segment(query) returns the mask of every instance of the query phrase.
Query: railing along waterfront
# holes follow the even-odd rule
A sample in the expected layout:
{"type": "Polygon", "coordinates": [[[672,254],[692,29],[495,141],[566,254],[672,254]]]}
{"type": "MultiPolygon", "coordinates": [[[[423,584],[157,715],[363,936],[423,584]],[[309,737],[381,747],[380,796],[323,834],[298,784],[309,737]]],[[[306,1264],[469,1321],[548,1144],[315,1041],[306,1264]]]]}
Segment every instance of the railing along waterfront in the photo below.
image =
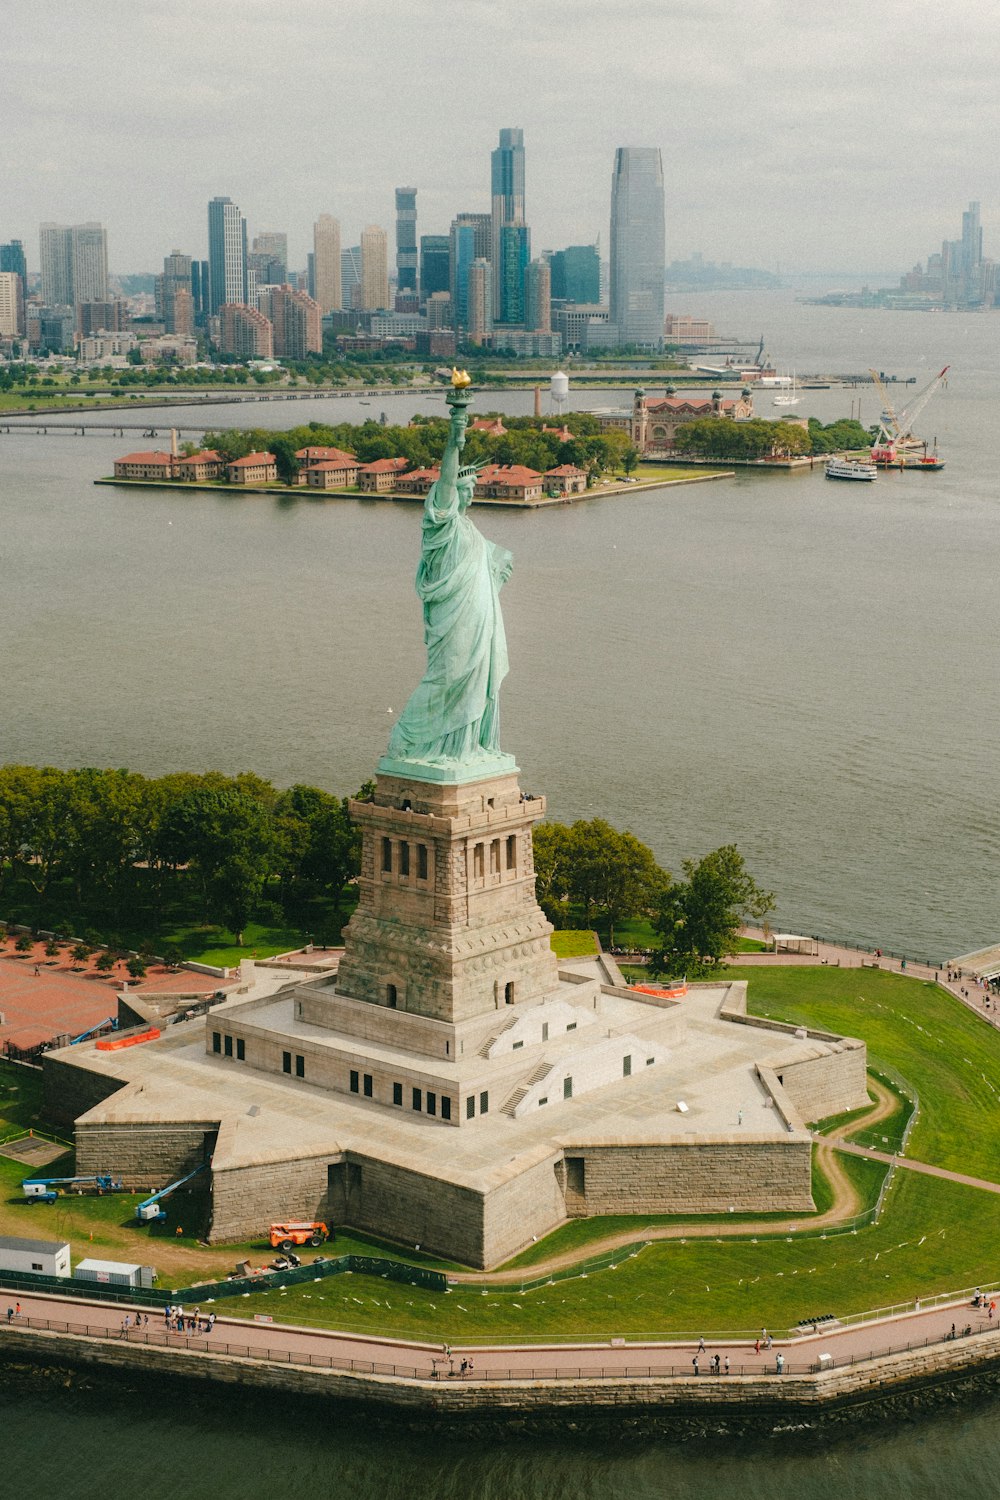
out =
{"type": "MultiPolygon", "coordinates": [[[[304,1350],[274,1348],[216,1338],[215,1334],[175,1334],[155,1329],[124,1329],[116,1333],[104,1326],[21,1316],[14,1327],[121,1344],[198,1353],[210,1360],[221,1357],[247,1359],[298,1368],[331,1370],[354,1375],[461,1385],[510,1382],[683,1379],[702,1384],[746,1376],[777,1379],[835,1371],[898,1354],[974,1341],[999,1331],[995,1322],[981,1319],[953,1334],[889,1343],[838,1357],[827,1351],[818,1351],[815,1358],[799,1360],[777,1349],[755,1357],[755,1363],[729,1358],[729,1367],[712,1368],[708,1352],[660,1362],[649,1359],[617,1366],[595,1359],[561,1363],[541,1360],[524,1365],[494,1364],[462,1371],[461,1358],[432,1355],[421,1365],[408,1362],[365,1360],[304,1350]]],[[[0,1323],[0,1357],[3,1350],[3,1328],[11,1325],[0,1323]]],[[[485,1352],[472,1349],[473,1361],[485,1352]]]]}

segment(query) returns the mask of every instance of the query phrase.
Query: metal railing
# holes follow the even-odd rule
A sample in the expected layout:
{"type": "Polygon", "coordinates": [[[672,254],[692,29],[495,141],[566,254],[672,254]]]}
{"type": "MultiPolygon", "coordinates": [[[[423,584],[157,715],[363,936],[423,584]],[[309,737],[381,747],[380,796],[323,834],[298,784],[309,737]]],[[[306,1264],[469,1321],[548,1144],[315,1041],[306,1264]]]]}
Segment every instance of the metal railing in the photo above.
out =
{"type": "Polygon", "coordinates": [[[994,1322],[979,1320],[945,1335],[872,1347],[866,1352],[837,1357],[823,1350],[814,1358],[797,1360],[777,1349],[755,1358],[755,1362],[729,1360],[728,1370],[723,1357],[716,1372],[707,1353],[687,1356],[679,1363],[674,1359],[615,1365],[596,1360],[561,1363],[538,1360],[522,1367],[515,1364],[475,1367],[476,1351],[472,1349],[473,1369],[462,1369],[463,1356],[429,1355],[422,1364],[359,1359],[310,1351],[259,1346],[218,1337],[216,1333],[178,1334],[155,1328],[123,1328],[116,1331],[105,1326],[21,1315],[13,1323],[0,1321],[0,1341],[7,1326],[145,1347],[164,1348],[200,1354],[208,1358],[226,1356],[279,1365],[336,1370],[344,1373],[416,1381],[497,1382],[686,1379],[702,1383],[740,1376],[798,1377],[851,1367],[900,1353],[963,1342],[999,1332],[994,1322]]]}

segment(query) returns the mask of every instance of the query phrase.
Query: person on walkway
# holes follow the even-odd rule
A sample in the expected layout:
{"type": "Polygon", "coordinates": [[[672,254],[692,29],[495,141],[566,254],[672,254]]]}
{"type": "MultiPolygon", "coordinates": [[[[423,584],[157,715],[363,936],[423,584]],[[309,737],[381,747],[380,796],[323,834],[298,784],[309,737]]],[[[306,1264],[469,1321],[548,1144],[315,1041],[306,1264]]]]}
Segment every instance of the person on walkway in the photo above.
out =
{"type": "Polygon", "coordinates": [[[14,1310],[13,1306],[8,1306],[7,1313],[7,1320],[9,1325],[12,1321],[14,1316],[14,1310]]]}
{"type": "Polygon", "coordinates": [[[785,1361],[783,1354],[779,1352],[776,1358],[776,1373],[780,1375],[783,1374],[785,1361]]]}
{"type": "Polygon", "coordinates": [[[700,1374],[699,1360],[697,1353],[692,1360],[693,1370],[696,1377],[700,1374]]]}
{"type": "Polygon", "coordinates": [[[698,1352],[701,1353],[705,1352],[706,1346],[704,1336],[700,1336],[698,1344],[698,1352]]]}
{"type": "Polygon", "coordinates": [[[760,1351],[760,1338],[758,1337],[755,1341],[755,1355],[759,1355],[760,1351]]]}
{"type": "Polygon", "coordinates": [[[724,1373],[728,1376],[730,1373],[730,1359],[727,1353],[724,1362],[724,1373]]]}
{"type": "Polygon", "coordinates": [[[17,1300],[15,1307],[15,1318],[21,1318],[22,1314],[21,1304],[17,1300]]]}

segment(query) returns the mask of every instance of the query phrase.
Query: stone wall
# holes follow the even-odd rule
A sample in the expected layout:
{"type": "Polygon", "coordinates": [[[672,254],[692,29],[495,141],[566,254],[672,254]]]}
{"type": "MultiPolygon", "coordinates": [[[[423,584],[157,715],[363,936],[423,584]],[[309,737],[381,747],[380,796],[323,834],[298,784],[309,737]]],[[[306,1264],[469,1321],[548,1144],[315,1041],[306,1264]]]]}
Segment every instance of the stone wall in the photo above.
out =
{"type": "Polygon", "coordinates": [[[487,1195],[484,1204],[483,1249],[484,1260],[475,1264],[488,1267],[500,1264],[562,1224],[567,1216],[561,1177],[562,1152],[556,1151],[487,1195]]]}
{"type": "Polygon", "coordinates": [[[322,1220],[332,1228],[345,1223],[344,1215],[332,1213],[328,1195],[328,1166],[340,1159],[335,1153],[286,1161],[212,1169],[212,1216],[209,1237],[211,1242],[244,1240],[265,1235],[271,1222],[293,1219],[322,1220]]]}
{"type": "Polygon", "coordinates": [[[784,1090],[805,1121],[814,1122],[830,1116],[861,1108],[868,1104],[866,1065],[866,1050],[863,1044],[846,1040],[840,1048],[835,1048],[827,1055],[788,1064],[774,1064],[775,1071],[784,1090]]]}
{"type": "Polygon", "coordinates": [[[732,1205],[738,1212],[809,1211],[814,1207],[811,1191],[811,1142],[801,1139],[756,1140],[732,1137],[709,1141],[683,1141],[652,1145],[581,1146],[578,1150],[566,1145],[565,1158],[583,1162],[583,1198],[568,1194],[566,1210],[570,1216],[618,1214],[726,1212],[732,1205]]]}
{"type": "MultiPolygon", "coordinates": [[[[815,1374],[713,1377],[709,1375],[599,1377],[588,1372],[600,1366],[600,1350],[589,1351],[585,1377],[446,1382],[393,1375],[357,1374],[344,1368],[317,1368],[252,1358],[239,1352],[239,1328],[220,1319],[215,1332],[216,1348],[227,1342],[233,1353],[209,1353],[15,1326],[4,1330],[2,1346],[8,1360],[104,1370],[110,1378],[119,1370],[155,1381],[173,1377],[241,1388],[253,1388],[389,1410],[423,1423],[450,1422],[467,1429],[497,1420],[496,1437],[510,1437],[536,1421],[540,1430],[576,1432],[582,1422],[609,1423],[619,1438],[626,1429],[672,1432],[674,1436],[771,1433],[777,1424],[830,1422],[854,1427],[862,1416],[910,1420],[921,1405],[933,1409],[937,1394],[953,1402],[955,1389],[996,1391],[1000,1359],[995,1340],[982,1338],[949,1342],[815,1374]]],[[[569,1362],[556,1351],[539,1351],[545,1369],[569,1362]]]]}
{"type": "Polygon", "coordinates": [[[105,1100],[125,1086],[127,1079],[119,1079],[81,1067],[68,1049],[42,1055],[44,1101],[43,1112],[47,1120],[71,1124],[81,1115],[105,1100]]]}
{"type": "Polygon", "coordinates": [[[78,1123],[76,1128],[77,1170],[80,1176],[108,1171],[123,1178],[127,1186],[156,1188],[164,1186],[200,1165],[211,1152],[219,1122],[214,1121],[163,1123],[78,1123]]]}

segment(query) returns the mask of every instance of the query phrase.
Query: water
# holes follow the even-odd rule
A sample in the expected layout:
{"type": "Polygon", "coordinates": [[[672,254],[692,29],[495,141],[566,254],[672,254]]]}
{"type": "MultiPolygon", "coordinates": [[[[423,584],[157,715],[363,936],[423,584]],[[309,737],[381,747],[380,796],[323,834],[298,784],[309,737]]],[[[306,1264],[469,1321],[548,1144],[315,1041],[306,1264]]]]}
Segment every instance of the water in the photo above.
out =
{"type": "Polygon", "coordinates": [[[115,1396],[57,1376],[49,1392],[10,1393],[0,1400],[8,1434],[3,1467],[9,1492],[27,1500],[61,1494],[72,1500],[103,1500],[107,1494],[140,1492],[150,1500],[274,1500],[275,1496],[346,1494],[357,1500],[659,1500],[763,1492],[773,1500],[927,1500],[947,1492],[988,1500],[1000,1494],[995,1414],[981,1405],[914,1425],[889,1423],[832,1437],[804,1433],[751,1441],[741,1437],[680,1446],[653,1440],[614,1444],[573,1434],[561,1439],[511,1435],[507,1441],[423,1434],[347,1418],[340,1408],[240,1393],[179,1387],[125,1389],[115,1396]]]}
{"type": "MultiPolygon", "coordinates": [[[[504,744],[518,753],[525,787],[546,793],[555,818],[602,816],[635,830],[668,866],[734,839],[759,880],[778,892],[780,922],[796,929],[851,936],[939,959],[1000,935],[996,884],[1000,766],[996,735],[1000,645],[993,620],[998,499],[991,440],[999,376],[995,318],[802,308],[784,293],[671,298],[672,309],[710,315],[720,331],[752,337],[763,327],[780,368],[930,375],[949,361],[956,369],[919,426],[939,438],[948,466],[939,476],[887,476],[874,487],[827,484],[819,474],[759,475],[530,513],[478,512],[479,525],[516,554],[515,574],[504,595],[513,668],[504,693],[504,744]]],[[[113,490],[90,483],[142,439],[0,436],[3,682],[0,758],[65,765],[126,765],[153,774],[184,767],[252,768],[284,785],[298,779],[349,792],[370,774],[392,720],[422,671],[419,613],[412,587],[418,544],[418,509],[385,503],[113,490]]],[[[996,1406],[841,1441],[815,1438],[677,1448],[651,1442],[628,1448],[514,1438],[507,1444],[380,1435],[327,1414],[207,1393],[146,1396],[53,1386],[49,1395],[5,1381],[6,1469],[12,1493],[90,1498],[140,1483],[145,1494],[257,1498],[331,1488],[376,1497],[679,1497],[765,1488],[770,1497],[932,1497],[947,1489],[984,1497],[1000,1494],[996,1406]]],[[[212,423],[268,426],[440,409],[440,395],[216,409],[212,423]]],[[[856,391],[807,392],[797,411],[828,419],[847,414],[856,391]]],[[[478,405],[527,412],[530,395],[494,395],[478,405]]],[[[584,393],[575,404],[620,403],[627,395],[584,393]]],[[[863,419],[875,420],[878,402],[863,392],[863,419]]]]}
{"type": "MultiPolygon", "coordinates": [[[[567,820],[600,814],[647,840],[667,869],[729,840],[738,843],[760,883],[777,891],[779,923],[797,930],[846,936],[935,961],[1000,936],[996,881],[1000,763],[995,732],[1000,686],[1000,637],[991,618],[996,581],[997,480],[988,438],[998,382],[995,321],[985,314],[926,315],[800,307],[786,294],[720,294],[698,302],[724,333],[765,329],[778,365],[803,371],[878,368],[924,377],[951,360],[956,370],[919,425],[939,438],[948,465],[940,475],[886,475],[874,486],[830,485],[819,473],[765,475],[605,499],[538,513],[479,512],[481,526],[515,553],[515,572],[504,596],[513,667],[504,692],[504,744],[517,752],[526,788],[547,793],[552,816],[567,820]]],[[[184,767],[252,768],[284,785],[301,778],[346,793],[367,777],[423,664],[419,612],[411,582],[418,549],[418,509],[406,504],[115,490],[90,482],[142,438],[0,435],[5,586],[0,593],[0,636],[5,646],[0,758],[36,762],[128,765],[151,774],[184,767]]],[[[211,422],[281,426],[313,417],[340,420],[441,408],[440,394],[226,407],[211,422]]],[[[848,413],[854,391],[806,392],[798,411],[828,419],[848,413]]],[[[481,396],[478,404],[528,411],[530,394],[481,396]]],[[[579,404],[620,403],[628,394],[583,392],[579,404]]],[[[861,395],[867,421],[879,405],[870,388],[861,395]]]]}

